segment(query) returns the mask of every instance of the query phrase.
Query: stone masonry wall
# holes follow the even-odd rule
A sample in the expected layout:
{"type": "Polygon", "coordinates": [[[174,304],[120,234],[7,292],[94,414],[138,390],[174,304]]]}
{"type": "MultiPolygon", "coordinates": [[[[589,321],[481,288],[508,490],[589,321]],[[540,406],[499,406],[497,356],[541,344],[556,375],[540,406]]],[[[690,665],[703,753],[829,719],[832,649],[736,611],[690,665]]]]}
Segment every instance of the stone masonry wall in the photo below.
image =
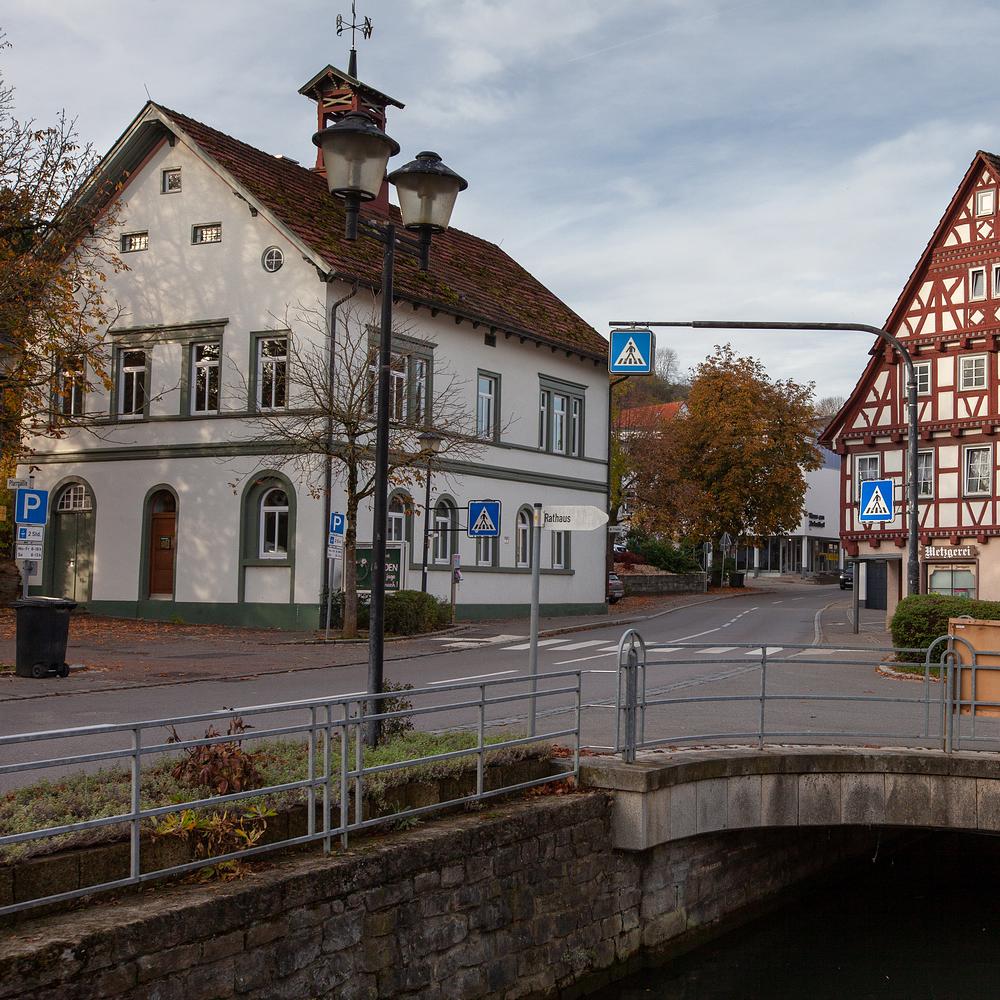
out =
{"type": "Polygon", "coordinates": [[[448,998],[539,998],[580,995],[634,969],[646,956],[677,947],[755,909],[763,899],[871,846],[871,834],[856,828],[740,831],[697,837],[640,853],[611,849],[609,799],[601,792],[533,798],[474,815],[447,818],[326,856],[310,851],[285,856],[238,882],[208,884],[171,884],[0,929],[0,998],[55,1000],[213,1000],[217,998],[448,998]]]}
{"type": "Polygon", "coordinates": [[[704,593],[707,588],[707,575],[703,573],[673,574],[619,574],[624,586],[626,596],[673,593],[704,593]]]}

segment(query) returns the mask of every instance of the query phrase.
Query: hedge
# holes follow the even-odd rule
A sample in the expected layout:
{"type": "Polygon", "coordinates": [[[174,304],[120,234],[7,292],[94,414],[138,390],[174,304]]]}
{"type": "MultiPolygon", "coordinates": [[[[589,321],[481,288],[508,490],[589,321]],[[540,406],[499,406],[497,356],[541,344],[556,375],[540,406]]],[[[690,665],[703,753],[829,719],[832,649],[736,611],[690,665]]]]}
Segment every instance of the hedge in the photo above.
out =
{"type": "Polygon", "coordinates": [[[629,532],[627,543],[628,551],[641,556],[644,561],[664,571],[674,573],[683,573],[699,571],[701,566],[693,552],[668,540],[661,540],[634,529],[629,532]]]}
{"type": "MultiPolygon", "coordinates": [[[[398,635],[413,635],[437,630],[451,625],[451,607],[448,601],[440,600],[429,594],[418,591],[403,590],[386,594],[384,613],[384,629],[387,634],[398,635]]],[[[343,593],[339,592],[334,595],[331,608],[331,625],[336,628],[342,627],[343,618],[343,593]]],[[[361,594],[358,603],[358,629],[367,629],[369,624],[369,594],[361,594]]]]}
{"type": "Polygon", "coordinates": [[[900,601],[893,616],[890,627],[894,646],[926,649],[935,639],[948,634],[948,619],[965,615],[975,619],[1000,620],[1000,602],[976,600],[968,598],[943,596],[931,594],[909,596],[900,601]]]}

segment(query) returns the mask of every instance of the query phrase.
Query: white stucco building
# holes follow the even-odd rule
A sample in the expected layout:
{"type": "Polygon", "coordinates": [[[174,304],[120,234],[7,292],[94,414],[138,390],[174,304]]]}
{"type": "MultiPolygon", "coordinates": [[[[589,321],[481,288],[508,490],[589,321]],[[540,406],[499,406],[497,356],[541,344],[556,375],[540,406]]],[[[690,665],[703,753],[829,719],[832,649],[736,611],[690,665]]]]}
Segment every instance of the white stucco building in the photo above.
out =
{"type": "MultiPolygon", "coordinates": [[[[328,340],[294,318],[296,305],[331,316],[336,304],[355,291],[351,304],[378,311],[381,248],[369,241],[345,242],[343,209],[329,196],[322,172],[252,147],[150,101],[102,162],[101,176],[124,182],[120,250],[130,269],[109,279],[109,292],[123,309],[109,336],[113,389],[79,394],[64,439],[35,442],[37,453],[19,469],[52,494],[44,561],[30,581],[35,593],[71,596],[96,612],[163,619],[307,627],[317,624],[325,571],[326,509],[343,510],[343,488],[335,473],[330,501],[247,431],[255,411],[286,406],[296,375],[289,348],[329,350],[328,340]]],[[[394,297],[408,329],[398,343],[400,419],[433,428],[434,414],[416,396],[436,394],[434,371],[448,369],[467,396],[470,416],[485,445],[475,460],[443,460],[433,476],[432,513],[438,526],[465,524],[463,507],[471,498],[502,500],[502,534],[493,546],[478,546],[461,531],[438,532],[427,589],[444,598],[450,593],[450,559],[457,546],[462,566],[457,615],[468,618],[526,613],[530,595],[530,524],[524,512],[532,502],[606,505],[607,403],[606,342],[566,305],[492,243],[453,228],[435,239],[426,276],[408,258],[398,259],[394,297]]],[[[605,608],[605,532],[558,536],[547,532],[542,541],[542,602],[548,613],[592,611],[605,608]]],[[[301,90],[316,103],[320,128],[343,110],[364,107],[383,123],[386,107],[403,105],[329,66],[301,90]]],[[[419,589],[424,488],[419,478],[392,497],[389,537],[403,546],[404,587],[419,589]]],[[[372,540],[370,506],[358,518],[358,543],[372,540]]],[[[399,216],[383,197],[363,211],[399,216]]]]}

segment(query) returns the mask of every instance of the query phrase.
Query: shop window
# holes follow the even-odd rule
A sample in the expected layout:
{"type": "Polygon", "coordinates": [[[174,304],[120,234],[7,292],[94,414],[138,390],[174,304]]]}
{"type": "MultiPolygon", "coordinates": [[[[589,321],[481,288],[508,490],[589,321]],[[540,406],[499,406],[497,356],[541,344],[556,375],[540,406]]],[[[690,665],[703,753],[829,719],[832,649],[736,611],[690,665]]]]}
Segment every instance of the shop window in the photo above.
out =
{"type": "Polygon", "coordinates": [[[974,570],[967,566],[930,566],[928,576],[928,592],[944,596],[953,596],[974,598],[976,593],[974,570]]]}

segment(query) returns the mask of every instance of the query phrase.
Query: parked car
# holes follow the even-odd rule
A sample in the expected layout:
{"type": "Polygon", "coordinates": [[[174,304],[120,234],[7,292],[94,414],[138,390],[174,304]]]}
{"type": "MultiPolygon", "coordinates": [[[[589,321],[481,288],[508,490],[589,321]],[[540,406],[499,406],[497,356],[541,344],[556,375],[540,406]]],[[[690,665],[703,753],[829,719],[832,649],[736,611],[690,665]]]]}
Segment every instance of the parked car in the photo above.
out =
{"type": "Polygon", "coordinates": [[[622,554],[627,551],[627,547],[625,542],[614,542],[613,545],[613,552],[616,554],[622,554]]]}
{"type": "Polygon", "coordinates": [[[608,603],[613,605],[625,596],[624,585],[616,573],[609,573],[608,580],[608,603]]]}
{"type": "Polygon", "coordinates": [[[840,572],[839,581],[840,590],[853,589],[854,577],[854,569],[853,565],[848,565],[840,572]]]}

